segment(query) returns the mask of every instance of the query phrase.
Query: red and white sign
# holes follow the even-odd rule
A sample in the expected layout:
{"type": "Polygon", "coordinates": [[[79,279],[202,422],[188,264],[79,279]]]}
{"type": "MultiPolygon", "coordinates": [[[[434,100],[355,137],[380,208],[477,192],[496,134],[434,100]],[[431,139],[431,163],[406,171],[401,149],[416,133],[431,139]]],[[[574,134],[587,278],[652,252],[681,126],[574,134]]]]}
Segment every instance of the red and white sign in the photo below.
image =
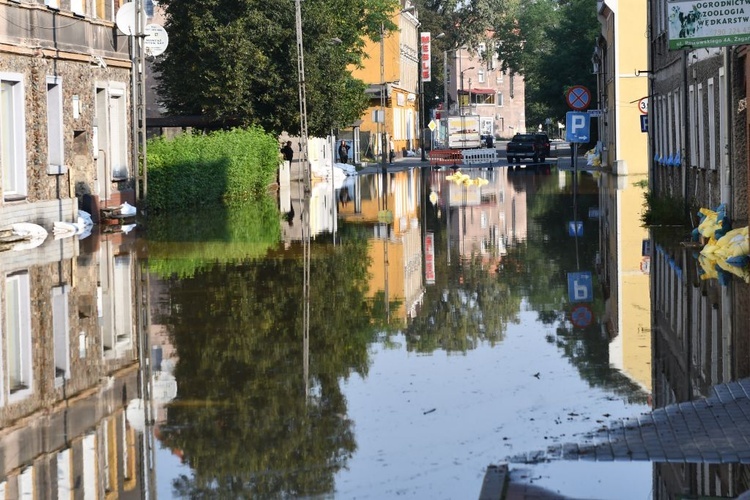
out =
{"type": "Polygon", "coordinates": [[[591,105],[591,94],[587,87],[576,85],[569,88],[565,95],[568,106],[572,109],[578,111],[586,110],[591,105]]]}
{"type": "Polygon", "coordinates": [[[589,326],[592,322],[593,318],[593,313],[591,309],[588,305],[584,304],[577,304],[572,310],[570,314],[570,318],[573,325],[580,328],[584,328],[589,326]]]}
{"type": "Polygon", "coordinates": [[[425,280],[426,284],[435,284],[435,274],[434,233],[428,232],[425,236],[425,280]]]}
{"type": "Polygon", "coordinates": [[[420,32],[420,66],[421,78],[423,82],[431,82],[431,32],[420,32]]]}
{"type": "Polygon", "coordinates": [[[645,98],[641,98],[638,102],[638,108],[640,112],[640,113],[645,115],[648,114],[648,97],[643,97],[645,98]]]}

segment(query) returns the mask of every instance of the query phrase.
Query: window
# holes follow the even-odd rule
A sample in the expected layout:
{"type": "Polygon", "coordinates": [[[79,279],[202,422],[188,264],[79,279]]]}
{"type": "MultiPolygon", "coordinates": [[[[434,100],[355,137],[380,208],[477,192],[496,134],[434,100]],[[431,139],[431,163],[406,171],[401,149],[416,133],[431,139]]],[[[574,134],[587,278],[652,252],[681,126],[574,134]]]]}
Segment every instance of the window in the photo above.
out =
{"type": "Polygon", "coordinates": [[[71,11],[75,14],[82,16],[86,15],[85,14],[85,4],[84,0],[71,0],[71,11]]]}
{"type": "Polygon", "coordinates": [[[502,107],[504,104],[504,100],[503,93],[498,91],[496,99],[496,103],[498,107],[502,107]]]}
{"type": "Polygon", "coordinates": [[[70,449],[61,450],[57,455],[57,483],[58,499],[67,499],[72,498],[73,490],[74,486],[71,459],[71,453],[70,449]]]}
{"type": "Polygon", "coordinates": [[[62,386],[65,380],[70,379],[70,344],[69,303],[69,287],[66,285],[52,288],[52,313],[54,345],[54,355],[55,373],[54,378],[56,387],[62,386]]]}
{"type": "Polygon", "coordinates": [[[5,285],[6,296],[5,321],[8,386],[11,401],[22,399],[28,396],[32,390],[31,314],[30,309],[30,288],[28,272],[7,275],[5,285]]]}
{"type": "Polygon", "coordinates": [[[495,98],[496,94],[492,91],[488,93],[486,92],[477,92],[471,91],[471,105],[495,105],[495,98]]]}
{"type": "Polygon", "coordinates": [[[682,155],[682,143],[683,123],[681,113],[680,92],[680,88],[674,90],[673,99],[673,109],[675,120],[675,130],[676,138],[675,146],[676,154],[682,155]]]}
{"type": "Polygon", "coordinates": [[[3,195],[6,200],[21,199],[25,197],[27,188],[25,142],[26,128],[24,116],[24,99],[23,78],[22,74],[6,73],[0,73],[0,163],[3,167],[3,195]]]}
{"type": "Polygon", "coordinates": [[[709,152],[708,150],[709,158],[708,164],[710,169],[715,170],[716,168],[716,126],[715,105],[714,98],[715,100],[714,78],[709,78],[707,84],[708,116],[709,152]]]}
{"type": "Polygon", "coordinates": [[[48,75],[47,80],[47,118],[48,140],[48,162],[47,173],[53,175],[66,173],[66,168],[64,164],[63,121],[62,91],[61,78],[48,75]]]}
{"type": "Polygon", "coordinates": [[[727,118],[725,114],[727,107],[727,99],[725,85],[725,73],[723,67],[719,69],[719,135],[720,159],[719,163],[722,168],[728,165],[728,147],[727,118]]]}
{"type": "Polygon", "coordinates": [[[698,128],[698,162],[697,166],[702,167],[705,162],[705,133],[704,108],[703,110],[704,102],[704,96],[703,85],[699,84],[697,88],[697,92],[698,128]]]}
{"type": "Polygon", "coordinates": [[[697,119],[696,102],[695,97],[696,95],[694,86],[690,85],[688,90],[689,94],[689,121],[690,131],[689,135],[690,139],[690,161],[692,166],[696,166],[698,162],[697,137],[697,119]]]}
{"type": "Polygon", "coordinates": [[[55,9],[60,9],[60,0],[45,0],[45,5],[48,7],[55,9]]]}
{"type": "Polygon", "coordinates": [[[124,86],[121,88],[111,88],[109,104],[110,112],[110,142],[111,174],[113,180],[124,180],[128,178],[127,147],[127,110],[124,86]]]}
{"type": "Polygon", "coordinates": [[[485,83],[485,71],[481,69],[477,71],[477,78],[479,83],[485,83]]]}

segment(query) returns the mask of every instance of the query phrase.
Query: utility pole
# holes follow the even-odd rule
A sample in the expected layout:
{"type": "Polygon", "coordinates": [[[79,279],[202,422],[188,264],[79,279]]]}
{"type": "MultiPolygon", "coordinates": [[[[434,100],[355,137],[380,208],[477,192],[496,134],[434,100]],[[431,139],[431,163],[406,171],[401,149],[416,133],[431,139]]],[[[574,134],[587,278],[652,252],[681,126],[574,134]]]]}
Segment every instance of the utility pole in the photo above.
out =
{"type": "Polygon", "coordinates": [[[386,88],[384,68],[385,61],[384,56],[384,26],[381,22],[380,31],[380,83],[381,81],[380,98],[381,115],[378,122],[382,123],[381,128],[381,163],[383,168],[386,168],[387,160],[387,149],[386,126],[385,120],[386,88]]]}

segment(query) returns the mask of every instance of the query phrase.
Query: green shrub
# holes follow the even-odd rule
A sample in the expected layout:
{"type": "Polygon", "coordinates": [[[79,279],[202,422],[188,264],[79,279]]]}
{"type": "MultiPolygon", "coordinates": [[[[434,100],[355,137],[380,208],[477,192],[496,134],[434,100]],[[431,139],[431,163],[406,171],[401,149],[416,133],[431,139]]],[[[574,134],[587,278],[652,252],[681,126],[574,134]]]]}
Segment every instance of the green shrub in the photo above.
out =
{"type": "Polygon", "coordinates": [[[280,159],[277,139],[258,128],[211,132],[205,135],[197,133],[185,134],[169,140],[161,138],[150,140],[147,146],[148,174],[148,206],[151,211],[158,212],[169,210],[183,211],[191,208],[220,203],[227,205],[258,197],[264,193],[270,183],[274,182],[280,159]]]}

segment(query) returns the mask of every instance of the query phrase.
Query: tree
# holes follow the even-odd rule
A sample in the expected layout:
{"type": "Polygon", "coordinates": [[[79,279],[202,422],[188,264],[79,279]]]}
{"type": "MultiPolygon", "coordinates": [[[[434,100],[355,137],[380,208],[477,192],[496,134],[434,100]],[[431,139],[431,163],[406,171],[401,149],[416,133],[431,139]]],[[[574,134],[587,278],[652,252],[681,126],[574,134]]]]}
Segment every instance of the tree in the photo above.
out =
{"type": "MultiPolygon", "coordinates": [[[[167,18],[166,27],[170,38],[170,48],[156,64],[160,96],[170,113],[181,115],[201,115],[216,121],[248,126],[257,124],[270,133],[299,132],[299,112],[296,27],[294,3],[290,2],[281,9],[278,3],[253,0],[163,0],[167,18]]],[[[382,23],[387,32],[395,28],[388,14],[398,8],[396,0],[306,0],[302,5],[306,95],[309,133],[325,134],[332,128],[347,125],[360,117],[367,105],[364,84],[351,76],[348,66],[361,64],[365,37],[378,37],[382,23]],[[331,45],[333,39],[342,40],[340,45],[331,45]]]]}

